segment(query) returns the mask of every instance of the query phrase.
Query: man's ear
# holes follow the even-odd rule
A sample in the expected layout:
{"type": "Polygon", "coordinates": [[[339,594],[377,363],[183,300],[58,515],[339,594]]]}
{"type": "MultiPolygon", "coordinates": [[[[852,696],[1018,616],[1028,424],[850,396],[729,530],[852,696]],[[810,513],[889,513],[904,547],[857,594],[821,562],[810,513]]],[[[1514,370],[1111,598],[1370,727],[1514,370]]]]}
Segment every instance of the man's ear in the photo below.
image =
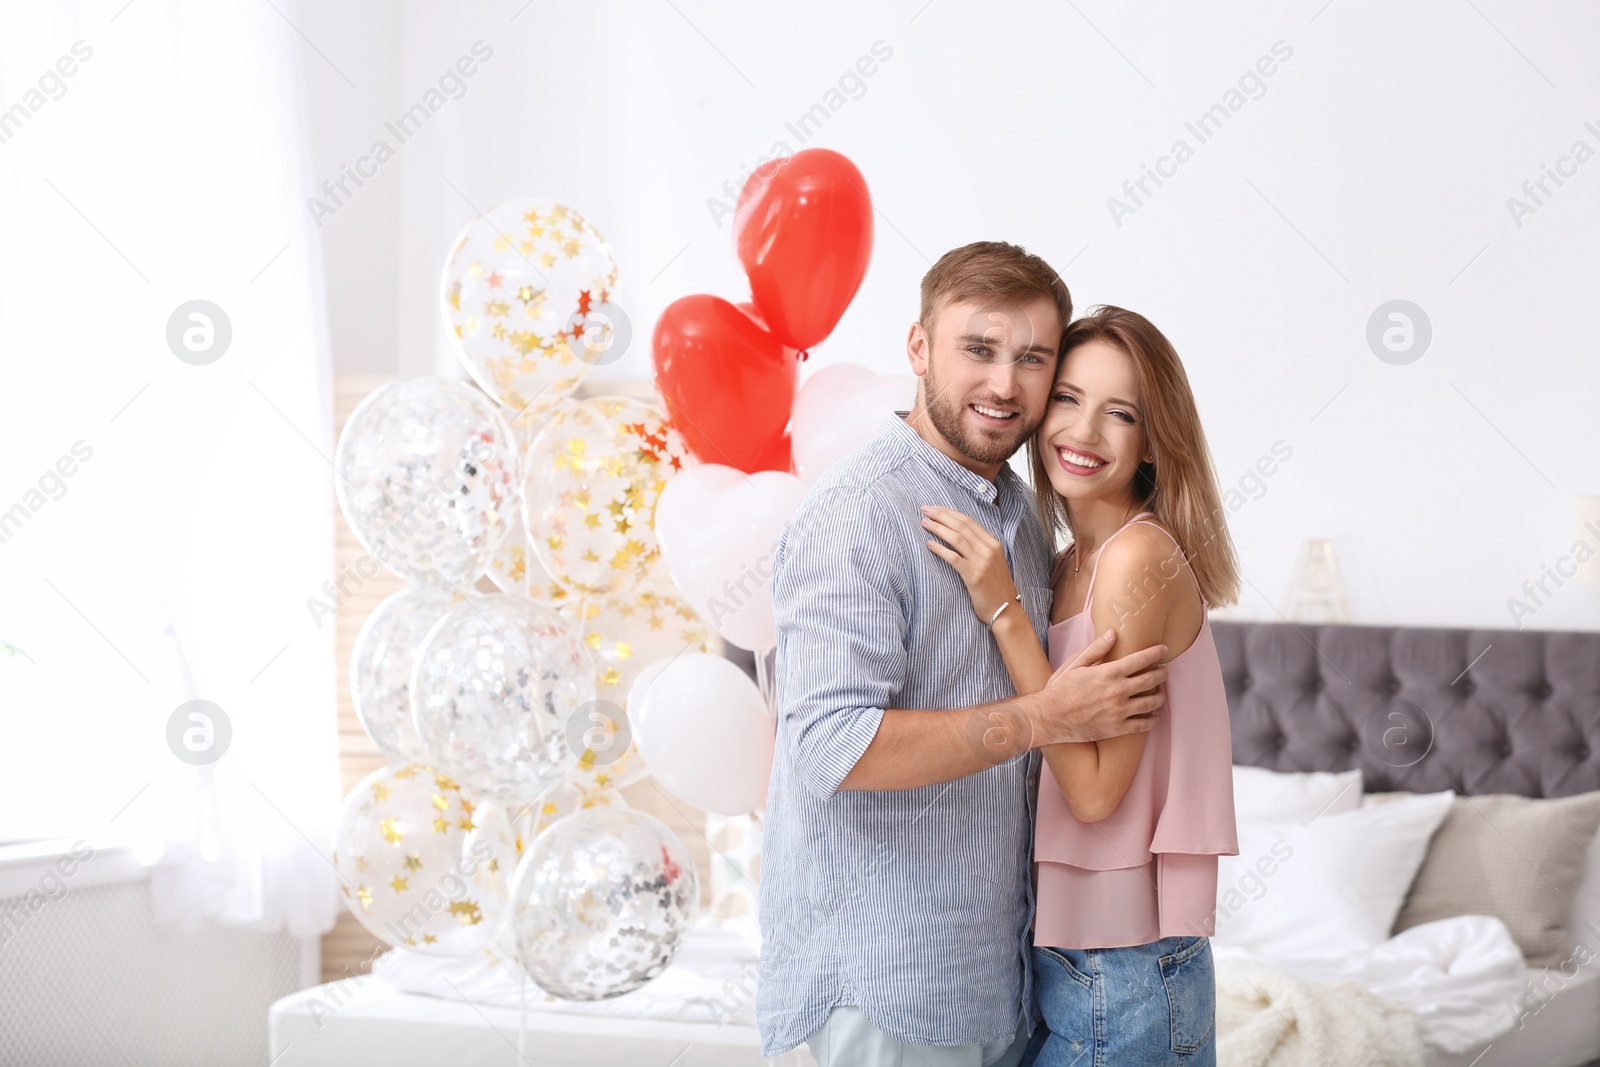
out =
{"type": "Polygon", "coordinates": [[[909,330],[907,344],[907,355],[913,373],[920,377],[926,374],[930,356],[931,340],[921,322],[913,322],[909,330]]]}

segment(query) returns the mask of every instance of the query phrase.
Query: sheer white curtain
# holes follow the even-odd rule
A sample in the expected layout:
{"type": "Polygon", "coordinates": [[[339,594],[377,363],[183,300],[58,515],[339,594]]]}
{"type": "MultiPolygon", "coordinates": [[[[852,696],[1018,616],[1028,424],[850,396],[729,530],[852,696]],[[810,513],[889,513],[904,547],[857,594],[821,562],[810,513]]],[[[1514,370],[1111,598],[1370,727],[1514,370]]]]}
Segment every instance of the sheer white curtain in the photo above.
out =
{"type": "Polygon", "coordinates": [[[109,0],[106,4],[9,0],[0,10],[0,635],[27,655],[0,658],[0,841],[61,835],[134,842],[152,871],[159,918],[186,925],[205,917],[308,936],[330,927],[337,907],[326,844],[338,800],[332,623],[318,626],[305,606],[332,574],[331,376],[321,304],[320,253],[304,201],[311,186],[293,59],[301,40],[290,0],[109,0]],[[200,697],[222,708],[231,738],[224,756],[200,767],[181,761],[168,742],[169,720],[179,704],[200,697]],[[169,318],[188,301],[208,300],[226,314],[232,337],[222,357],[201,366],[178,357],[168,342],[169,318]]]}

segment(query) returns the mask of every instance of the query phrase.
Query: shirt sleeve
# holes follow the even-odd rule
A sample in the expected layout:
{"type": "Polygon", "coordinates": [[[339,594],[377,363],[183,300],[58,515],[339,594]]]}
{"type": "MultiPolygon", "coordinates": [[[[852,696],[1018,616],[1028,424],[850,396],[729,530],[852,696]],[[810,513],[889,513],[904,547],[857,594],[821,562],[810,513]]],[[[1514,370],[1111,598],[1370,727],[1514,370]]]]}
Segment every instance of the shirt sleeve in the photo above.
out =
{"type": "Polygon", "coordinates": [[[807,789],[823,800],[832,796],[871,742],[892,699],[903,689],[906,675],[909,600],[901,564],[902,550],[871,488],[834,487],[806,500],[787,524],[774,563],[771,588],[777,644],[776,666],[778,710],[777,755],[807,789]]]}

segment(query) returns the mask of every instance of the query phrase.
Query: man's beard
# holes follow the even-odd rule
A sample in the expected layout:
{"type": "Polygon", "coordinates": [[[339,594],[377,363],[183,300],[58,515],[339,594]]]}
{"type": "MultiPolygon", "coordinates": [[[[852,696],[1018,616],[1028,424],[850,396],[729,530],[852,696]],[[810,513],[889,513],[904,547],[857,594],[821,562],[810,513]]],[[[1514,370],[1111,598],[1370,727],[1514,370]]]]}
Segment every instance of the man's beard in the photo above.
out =
{"type": "Polygon", "coordinates": [[[924,378],[926,408],[930,421],[945,439],[961,453],[977,463],[1004,463],[1038,427],[1037,423],[1029,427],[1022,423],[1023,415],[1019,412],[1015,418],[1017,426],[1009,432],[1012,436],[992,436],[979,430],[969,432],[969,425],[965,423],[965,403],[945,394],[937,384],[931,362],[924,378]]]}

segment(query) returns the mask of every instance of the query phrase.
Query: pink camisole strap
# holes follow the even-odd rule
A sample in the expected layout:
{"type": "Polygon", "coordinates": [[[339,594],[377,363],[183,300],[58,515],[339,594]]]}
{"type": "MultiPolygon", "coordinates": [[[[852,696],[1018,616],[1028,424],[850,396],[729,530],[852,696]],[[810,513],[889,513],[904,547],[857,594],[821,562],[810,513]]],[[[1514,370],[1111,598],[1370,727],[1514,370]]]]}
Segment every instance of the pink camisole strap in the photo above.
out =
{"type": "Polygon", "coordinates": [[[1087,610],[1090,604],[1099,562],[1105,548],[1113,539],[1130,525],[1141,520],[1143,516],[1154,514],[1149,511],[1142,511],[1126,522],[1109,536],[1095,553],[1094,562],[1091,569],[1091,574],[1083,603],[1080,610],[1087,610]]]}
{"type": "MultiPolygon", "coordinates": [[[[1153,516],[1154,512],[1146,510],[1137,514],[1112,533],[1095,553],[1089,582],[1080,611],[1087,611],[1090,605],[1099,562],[1104,549],[1115,537],[1130,526],[1136,523],[1153,526],[1167,536],[1182,555],[1182,547],[1166,528],[1158,523],[1147,521],[1143,516],[1153,516]]],[[[1076,543],[1067,546],[1059,556],[1051,576],[1052,588],[1058,583],[1069,553],[1076,553],[1076,543]]],[[[1209,610],[1209,604],[1201,593],[1202,604],[1209,610]]]]}

